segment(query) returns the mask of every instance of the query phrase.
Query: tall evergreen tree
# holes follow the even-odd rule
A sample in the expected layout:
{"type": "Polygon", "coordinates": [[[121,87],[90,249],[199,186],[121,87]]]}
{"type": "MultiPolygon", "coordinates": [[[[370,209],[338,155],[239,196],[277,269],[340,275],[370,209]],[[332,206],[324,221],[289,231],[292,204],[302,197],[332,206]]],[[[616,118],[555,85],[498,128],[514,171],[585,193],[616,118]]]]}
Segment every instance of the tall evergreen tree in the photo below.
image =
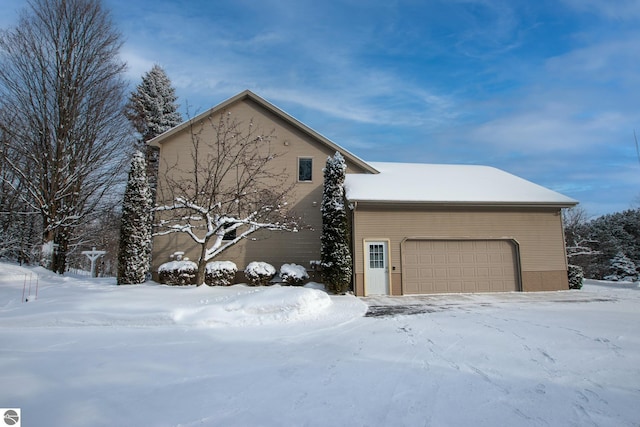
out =
{"type": "Polygon", "coordinates": [[[178,110],[177,97],[170,80],[163,69],[157,63],[151,70],[143,75],[142,81],[131,94],[125,109],[126,115],[139,135],[139,139],[136,148],[146,154],[147,174],[152,196],[152,202],[155,202],[155,196],[157,185],[158,161],[158,152],[156,147],[145,146],[146,142],[155,137],[176,126],[182,122],[182,117],[178,110]]]}
{"type": "Polygon", "coordinates": [[[150,267],[151,217],[151,195],[146,174],[146,164],[143,154],[137,150],[133,158],[123,202],[118,262],[118,284],[137,284],[145,282],[145,276],[150,267]]]}
{"type": "Polygon", "coordinates": [[[142,144],[168,130],[182,122],[182,115],[178,112],[177,97],[170,80],[163,69],[157,64],[142,77],[142,82],[137,86],[136,91],[131,93],[126,109],[127,116],[136,130],[140,135],[141,148],[143,148],[142,144]]]}
{"type": "Polygon", "coordinates": [[[328,158],[324,170],[324,183],[322,205],[321,209],[323,222],[321,240],[321,261],[323,281],[330,291],[337,293],[344,293],[349,289],[352,275],[352,257],[350,251],[348,239],[347,218],[345,207],[344,188],[345,174],[347,166],[344,159],[340,153],[336,152],[334,156],[328,158]]]}

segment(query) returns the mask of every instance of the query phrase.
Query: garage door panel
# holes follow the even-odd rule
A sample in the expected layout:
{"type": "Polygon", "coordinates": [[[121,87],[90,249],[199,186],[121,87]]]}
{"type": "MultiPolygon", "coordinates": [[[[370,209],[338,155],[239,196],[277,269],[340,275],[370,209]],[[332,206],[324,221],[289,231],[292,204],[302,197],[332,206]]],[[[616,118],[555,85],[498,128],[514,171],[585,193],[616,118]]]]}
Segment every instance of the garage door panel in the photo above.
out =
{"type": "MultiPolygon", "coordinates": [[[[435,287],[435,292],[442,293],[449,292],[449,286],[447,281],[437,280],[433,282],[435,287]]],[[[425,291],[426,290],[430,288],[424,287],[425,291]]]]}
{"type": "Polygon", "coordinates": [[[412,240],[404,242],[403,251],[403,285],[405,294],[470,292],[497,292],[518,290],[516,261],[514,244],[506,240],[412,240]]]}
{"type": "Polygon", "coordinates": [[[435,277],[433,269],[420,269],[420,277],[423,278],[430,279],[434,277],[435,277]]]}
{"type": "Polygon", "coordinates": [[[478,275],[477,269],[476,269],[473,267],[463,267],[462,270],[462,276],[465,277],[477,277],[478,275]]]}
{"type": "Polygon", "coordinates": [[[415,265],[426,261],[422,259],[420,259],[419,254],[414,252],[407,255],[407,257],[406,261],[408,265],[415,265]]]}
{"type": "Polygon", "coordinates": [[[429,264],[434,262],[433,257],[431,254],[427,254],[421,253],[415,258],[418,258],[420,263],[423,264],[429,264]]]}
{"type": "Polygon", "coordinates": [[[461,254],[461,262],[467,264],[474,264],[476,261],[476,257],[474,253],[464,252],[466,253],[461,254]]]}
{"type": "Polygon", "coordinates": [[[455,293],[463,292],[463,282],[459,280],[453,280],[448,282],[448,288],[447,292],[457,292],[455,293]]]}
{"type": "Polygon", "coordinates": [[[476,263],[481,264],[485,264],[489,263],[490,259],[490,258],[488,253],[483,253],[479,252],[475,254],[475,257],[476,263]]]}
{"type": "Polygon", "coordinates": [[[438,278],[436,279],[448,278],[448,272],[446,268],[437,268],[437,267],[432,269],[433,273],[433,277],[438,278]]]}
{"type": "Polygon", "coordinates": [[[478,267],[476,270],[478,279],[491,277],[490,276],[490,273],[489,268],[485,267],[478,267]]]}

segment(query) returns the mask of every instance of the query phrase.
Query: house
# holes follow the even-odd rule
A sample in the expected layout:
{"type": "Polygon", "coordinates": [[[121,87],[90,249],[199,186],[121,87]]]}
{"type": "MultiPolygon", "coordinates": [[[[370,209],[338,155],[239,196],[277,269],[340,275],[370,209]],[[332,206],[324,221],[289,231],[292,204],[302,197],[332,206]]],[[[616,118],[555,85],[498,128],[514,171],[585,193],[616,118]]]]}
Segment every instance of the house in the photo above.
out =
{"type": "MultiPolygon", "coordinates": [[[[290,182],[294,187],[292,207],[310,227],[296,233],[276,232],[258,234],[255,239],[242,241],[223,253],[219,259],[234,261],[241,270],[251,261],[265,261],[277,267],[285,263],[296,263],[310,268],[313,261],[320,259],[321,204],[323,187],[323,168],[328,157],[339,151],[347,163],[346,195],[350,209],[354,271],[353,288],[358,296],[383,294],[396,295],[461,292],[534,291],[568,289],[567,271],[561,210],[578,204],[575,200],[495,168],[480,166],[367,162],[349,152],[250,91],[244,91],[148,142],[159,149],[160,175],[173,172],[166,165],[190,160],[188,155],[180,156],[191,141],[193,125],[223,114],[233,115],[243,123],[272,130],[283,155],[273,161],[288,173],[290,182]]],[[[153,238],[153,272],[175,252],[183,252],[192,259],[198,259],[198,254],[191,240],[180,232],[153,238]]]]}

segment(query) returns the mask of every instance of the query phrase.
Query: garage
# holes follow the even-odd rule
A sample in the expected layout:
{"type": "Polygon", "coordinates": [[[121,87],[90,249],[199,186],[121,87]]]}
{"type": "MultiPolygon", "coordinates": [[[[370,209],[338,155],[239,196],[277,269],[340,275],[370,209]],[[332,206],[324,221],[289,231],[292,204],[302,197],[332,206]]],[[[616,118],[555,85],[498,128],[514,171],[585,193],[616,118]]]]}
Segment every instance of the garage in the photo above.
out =
{"type": "Polygon", "coordinates": [[[460,292],[507,292],[520,290],[515,241],[507,240],[441,240],[409,239],[404,241],[401,248],[403,278],[402,276],[403,294],[459,293],[460,292]]]}

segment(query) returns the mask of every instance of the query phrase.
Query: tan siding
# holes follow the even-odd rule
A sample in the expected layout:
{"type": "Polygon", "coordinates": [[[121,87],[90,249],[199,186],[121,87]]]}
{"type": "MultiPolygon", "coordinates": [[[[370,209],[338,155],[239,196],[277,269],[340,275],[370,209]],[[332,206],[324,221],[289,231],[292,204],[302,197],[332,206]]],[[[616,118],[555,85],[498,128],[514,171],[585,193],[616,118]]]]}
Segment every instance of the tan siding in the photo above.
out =
{"type": "Polygon", "coordinates": [[[523,288],[524,291],[543,291],[568,290],[568,279],[566,270],[562,270],[560,271],[536,271],[522,272],[523,288]]]}
{"type": "MultiPolygon", "coordinates": [[[[249,99],[245,99],[229,106],[223,113],[229,112],[246,126],[253,120],[253,127],[265,134],[274,133],[275,139],[272,147],[273,151],[282,154],[270,163],[274,170],[285,170],[289,177],[289,183],[296,183],[290,204],[293,211],[303,218],[305,224],[308,228],[297,233],[267,232],[253,235],[258,241],[243,241],[218,258],[235,261],[239,268],[244,268],[248,262],[259,260],[272,263],[278,269],[282,263],[297,263],[309,268],[309,260],[320,260],[321,203],[322,195],[323,171],[327,157],[335,154],[326,145],[311,137],[249,99]],[[297,182],[297,162],[299,157],[313,158],[313,182],[297,182]]],[[[179,169],[188,170],[191,163],[191,133],[188,128],[173,135],[160,145],[159,198],[163,193],[163,177],[168,167],[177,164],[179,169]]],[[[169,261],[169,256],[176,250],[185,251],[191,260],[197,261],[199,254],[187,236],[174,234],[169,236],[159,236],[154,239],[153,250],[153,268],[154,272],[160,264],[169,261]]],[[[195,128],[198,132],[202,128],[201,138],[213,138],[212,129],[206,120],[195,124],[195,128]]],[[[348,173],[363,173],[362,168],[348,162],[348,173]]]]}
{"type": "MultiPolygon", "coordinates": [[[[445,208],[417,206],[374,206],[361,203],[356,207],[355,217],[354,236],[355,241],[354,268],[357,274],[364,274],[362,246],[357,243],[364,239],[387,238],[391,240],[391,257],[396,273],[402,273],[401,258],[401,242],[407,238],[491,239],[513,239],[518,243],[523,280],[522,285],[523,290],[530,290],[524,272],[567,272],[561,221],[558,208],[506,208],[457,207],[445,208]]],[[[562,281],[554,279],[556,289],[566,289],[562,281]]],[[[545,287],[541,285],[532,288],[545,287]]]]}

